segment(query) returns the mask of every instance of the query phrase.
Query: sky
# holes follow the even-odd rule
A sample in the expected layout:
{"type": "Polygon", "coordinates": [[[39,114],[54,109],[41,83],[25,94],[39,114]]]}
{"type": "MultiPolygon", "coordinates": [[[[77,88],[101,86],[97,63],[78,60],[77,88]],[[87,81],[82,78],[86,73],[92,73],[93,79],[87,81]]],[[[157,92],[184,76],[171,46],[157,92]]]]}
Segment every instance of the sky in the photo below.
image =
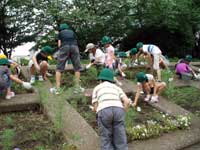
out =
{"type": "Polygon", "coordinates": [[[33,47],[35,44],[34,42],[30,42],[26,43],[22,45],[15,48],[14,49],[13,54],[12,52],[12,56],[28,56],[30,54],[29,49],[33,47]]]}

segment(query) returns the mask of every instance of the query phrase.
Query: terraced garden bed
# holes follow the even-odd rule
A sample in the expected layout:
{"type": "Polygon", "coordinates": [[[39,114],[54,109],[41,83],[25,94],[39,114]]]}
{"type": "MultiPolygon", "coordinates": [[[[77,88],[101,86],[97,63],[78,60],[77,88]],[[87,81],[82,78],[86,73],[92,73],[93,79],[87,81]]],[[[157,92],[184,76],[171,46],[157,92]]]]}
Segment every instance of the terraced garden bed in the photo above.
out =
{"type": "Polygon", "coordinates": [[[68,142],[64,140],[63,136],[43,114],[39,112],[33,112],[29,111],[31,112],[22,112],[10,113],[0,114],[0,149],[5,150],[10,150],[15,148],[19,148],[21,150],[75,150],[76,148],[75,146],[66,144],[68,142]]]}
{"type": "Polygon", "coordinates": [[[191,86],[192,87],[182,87],[176,88],[173,84],[169,84],[166,90],[163,94],[166,97],[170,100],[178,105],[179,105],[185,109],[195,114],[200,117],[200,93],[199,89],[196,88],[191,86]]]}

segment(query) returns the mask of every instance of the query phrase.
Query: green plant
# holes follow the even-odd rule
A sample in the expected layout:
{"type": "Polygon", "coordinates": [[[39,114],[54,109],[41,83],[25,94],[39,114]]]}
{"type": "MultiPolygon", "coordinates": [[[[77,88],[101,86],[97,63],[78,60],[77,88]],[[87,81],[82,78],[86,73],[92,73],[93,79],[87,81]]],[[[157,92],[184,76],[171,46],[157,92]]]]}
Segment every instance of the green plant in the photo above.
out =
{"type": "Polygon", "coordinates": [[[45,150],[47,149],[43,146],[37,146],[37,150],[45,150]]]}
{"type": "Polygon", "coordinates": [[[136,118],[137,114],[137,112],[133,109],[128,109],[127,113],[126,111],[125,122],[126,126],[130,126],[129,127],[134,125],[135,121],[134,123],[134,118],[136,118]]]}
{"type": "Polygon", "coordinates": [[[13,129],[5,129],[3,132],[2,136],[2,140],[3,150],[11,150],[13,147],[14,143],[13,138],[14,140],[15,133],[13,129]]]}

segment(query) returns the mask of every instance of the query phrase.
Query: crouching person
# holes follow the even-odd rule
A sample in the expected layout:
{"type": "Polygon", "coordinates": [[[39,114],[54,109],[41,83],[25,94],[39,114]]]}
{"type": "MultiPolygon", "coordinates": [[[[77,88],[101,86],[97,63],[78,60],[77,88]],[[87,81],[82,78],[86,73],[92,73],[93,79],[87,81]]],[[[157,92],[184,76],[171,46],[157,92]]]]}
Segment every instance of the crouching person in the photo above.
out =
{"type": "Polygon", "coordinates": [[[106,68],[101,71],[99,76],[98,79],[102,82],[94,88],[92,98],[92,103],[94,107],[94,110],[97,114],[98,122],[98,126],[100,130],[101,144],[101,150],[128,150],[127,139],[125,129],[124,116],[125,118],[125,110],[127,110],[129,106],[130,102],[126,95],[120,87],[116,86],[113,82],[114,82],[114,78],[113,71],[107,68],[106,68]]]}
{"type": "Polygon", "coordinates": [[[131,105],[136,106],[138,102],[138,100],[142,91],[146,94],[146,98],[145,96],[144,101],[149,102],[147,101],[154,102],[158,102],[158,97],[163,90],[166,86],[166,83],[164,82],[155,82],[155,80],[153,76],[154,75],[148,74],[146,74],[142,72],[141,72],[136,75],[137,83],[137,89],[134,101],[135,102],[131,105]]]}
{"type": "Polygon", "coordinates": [[[178,60],[180,61],[176,64],[175,68],[176,66],[176,73],[180,79],[187,80],[196,79],[197,77],[197,76],[194,70],[190,67],[190,63],[192,60],[192,56],[190,55],[186,55],[184,59],[178,60]]]}
{"type": "Polygon", "coordinates": [[[1,59],[0,60],[0,92],[4,92],[2,91],[6,90],[6,97],[4,98],[9,99],[10,99],[15,96],[15,93],[11,91],[11,80],[12,80],[19,84],[22,84],[23,87],[27,89],[31,89],[32,87],[30,83],[26,82],[23,81],[18,78],[14,75],[12,75],[10,70],[9,68],[10,64],[7,58],[3,58],[1,59]]]}
{"type": "Polygon", "coordinates": [[[40,52],[36,52],[30,61],[29,64],[30,69],[31,77],[30,83],[33,84],[35,81],[35,74],[37,70],[39,73],[39,81],[43,81],[47,79],[47,75],[48,63],[48,56],[49,56],[53,53],[53,49],[49,46],[45,46],[45,48],[44,46],[40,52]]]}

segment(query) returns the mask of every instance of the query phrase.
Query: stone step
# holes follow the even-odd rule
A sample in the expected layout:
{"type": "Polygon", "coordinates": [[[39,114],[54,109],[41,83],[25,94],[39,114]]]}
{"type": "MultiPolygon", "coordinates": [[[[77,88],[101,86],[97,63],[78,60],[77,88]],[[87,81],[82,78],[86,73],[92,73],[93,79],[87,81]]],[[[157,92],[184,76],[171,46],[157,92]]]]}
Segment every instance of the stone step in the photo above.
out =
{"type": "Polygon", "coordinates": [[[21,94],[17,95],[11,99],[9,100],[4,99],[0,99],[0,113],[10,112],[17,111],[34,110],[38,108],[39,108],[39,98],[37,94],[36,93],[33,93],[29,94],[21,94]]]}

